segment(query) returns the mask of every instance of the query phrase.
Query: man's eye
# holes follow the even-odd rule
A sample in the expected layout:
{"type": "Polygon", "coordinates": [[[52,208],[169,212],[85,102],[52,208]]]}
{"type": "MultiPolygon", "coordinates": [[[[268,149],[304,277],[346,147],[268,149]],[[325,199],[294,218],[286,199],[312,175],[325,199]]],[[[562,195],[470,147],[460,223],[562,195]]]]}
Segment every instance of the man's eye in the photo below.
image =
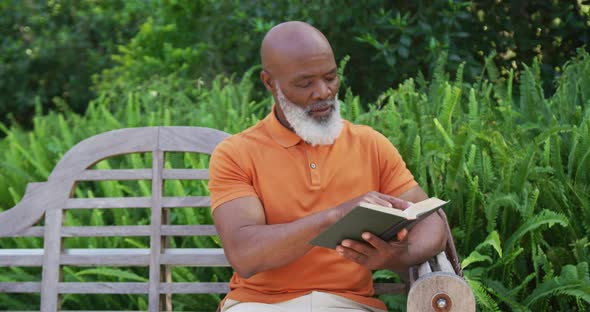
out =
{"type": "Polygon", "coordinates": [[[325,78],[327,81],[331,82],[335,80],[336,78],[336,76],[329,76],[325,78]]]}
{"type": "Polygon", "coordinates": [[[312,84],[310,83],[312,82],[306,81],[304,82],[303,82],[296,84],[297,87],[304,88],[308,87],[312,84]]]}

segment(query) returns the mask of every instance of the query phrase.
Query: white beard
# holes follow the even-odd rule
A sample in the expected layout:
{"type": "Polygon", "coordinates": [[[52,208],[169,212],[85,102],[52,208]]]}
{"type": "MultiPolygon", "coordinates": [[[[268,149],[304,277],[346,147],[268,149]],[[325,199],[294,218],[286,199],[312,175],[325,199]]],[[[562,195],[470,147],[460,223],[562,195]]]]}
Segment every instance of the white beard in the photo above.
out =
{"type": "Polygon", "coordinates": [[[277,95],[278,103],[284,114],[287,120],[293,129],[295,133],[305,141],[313,146],[318,145],[332,145],[339,135],[343,127],[343,122],[340,113],[340,103],[336,97],[334,100],[326,100],[315,103],[305,108],[301,107],[287,99],[277,83],[277,95]],[[333,108],[329,115],[321,119],[316,119],[308,113],[315,108],[325,106],[330,104],[333,108]]]}

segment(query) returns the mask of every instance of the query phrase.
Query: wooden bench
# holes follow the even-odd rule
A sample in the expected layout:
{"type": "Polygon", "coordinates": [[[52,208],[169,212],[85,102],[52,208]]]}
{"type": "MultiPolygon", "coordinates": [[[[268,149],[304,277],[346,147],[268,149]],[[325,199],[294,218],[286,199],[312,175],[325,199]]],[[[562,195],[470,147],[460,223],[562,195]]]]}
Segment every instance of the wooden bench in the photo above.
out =
{"type": "MultiPolygon", "coordinates": [[[[173,152],[200,153],[210,154],[218,143],[229,135],[218,130],[195,127],[148,127],[116,130],[97,135],[80,142],[64,155],[45,182],[29,184],[23,198],[15,207],[0,213],[0,237],[43,237],[43,249],[14,249],[0,248],[0,266],[42,267],[41,281],[27,282],[0,282],[0,293],[41,293],[41,311],[59,311],[62,294],[148,294],[149,311],[172,310],[172,294],[223,294],[229,290],[226,282],[172,282],[171,269],[175,266],[204,267],[229,266],[221,248],[170,248],[168,238],[182,236],[216,236],[214,225],[170,225],[169,210],[174,207],[210,207],[209,197],[203,196],[170,197],[163,194],[164,180],[208,180],[208,169],[165,169],[164,162],[166,153],[173,152]],[[73,209],[142,208],[151,209],[151,222],[147,225],[125,226],[64,226],[64,214],[73,209]],[[149,268],[149,282],[63,282],[62,277],[62,266],[137,266],[149,268]],[[78,182],[85,181],[107,181],[151,180],[151,197],[95,198],[75,198],[72,193],[78,182]],[[65,249],[63,239],[69,237],[108,237],[113,236],[149,236],[149,248],[105,248],[65,249]],[[152,153],[152,168],[99,170],[91,169],[98,161],[132,153],[152,153]]],[[[446,250],[451,262],[443,252],[428,262],[409,270],[409,284],[375,283],[376,294],[397,293],[408,293],[408,311],[475,311],[475,301],[471,290],[463,279],[452,240],[446,250]]]]}

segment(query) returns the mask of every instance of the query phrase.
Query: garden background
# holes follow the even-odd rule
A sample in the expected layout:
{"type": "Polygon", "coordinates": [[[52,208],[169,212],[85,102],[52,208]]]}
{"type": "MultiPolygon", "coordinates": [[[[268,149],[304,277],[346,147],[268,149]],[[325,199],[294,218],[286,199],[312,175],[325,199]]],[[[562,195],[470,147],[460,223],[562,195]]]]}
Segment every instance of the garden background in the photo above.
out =
{"type": "MultiPolygon", "coordinates": [[[[453,204],[446,208],[467,280],[473,288],[480,311],[590,311],[590,57],[587,46],[590,39],[590,4],[586,1],[387,1],[319,0],[315,1],[115,0],[0,0],[0,212],[18,203],[28,182],[44,181],[63,154],[76,143],[94,134],[125,127],[164,125],[207,126],[236,134],[267,114],[273,102],[259,81],[259,44],[266,31],[279,22],[293,19],[306,21],[323,31],[331,42],[340,68],[343,116],[356,123],[367,124],[382,132],[396,145],[420,184],[429,194],[450,200],[453,204]]],[[[138,295],[64,296],[63,309],[146,309],[147,297],[138,295]]],[[[66,214],[66,225],[149,224],[149,213],[91,210],[66,214]]],[[[64,268],[66,281],[146,281],[146,268],[64,268]]],[[[136,183],[104,182],[77,187],[75,196],[147,196],[151,187],[141,180],[136,183]]],[[[148,238],[87,238],[65,241],[66,247],[147,248],[148,238]]],[[[177,268],[173,273],[175,281],[227,281],[232,273],[227,269],[177,268]]],[[[181,296],[175,297],[175,309],[214,311],[219,295],[181,296]]],[[[1,310],[38,309],[39,295],[0,295],[1,310]]],[[[207,194],[206,183],[176,181],[165,186],[168,195],[207,194]]],[[[0,269],[0,281],[39,281],[40,271],[14,267],[0,269]]],[[[123,166],[146,167],[151,163],[148,156],[136,155],[96,164],[101,169],[123,166]]],[[[211,223],[210,215],[189,209],[172,211],[176,223],[211,223]]],[[[197,155],[172,155],[167,165],[173,167],[206,166],[208,158],[197,155]]],[[[219,247],[218,237],[195,237],[173,242],[179,247],[219,247]]],[[[0,239],[0,248],[41,248],[40,239],[0,239]]],[[[404,310],[404,296],[382,296],[392,311],[404,310]]],[[[398,279],[392,273],[377,271],[374,279],[398,279]]]]}

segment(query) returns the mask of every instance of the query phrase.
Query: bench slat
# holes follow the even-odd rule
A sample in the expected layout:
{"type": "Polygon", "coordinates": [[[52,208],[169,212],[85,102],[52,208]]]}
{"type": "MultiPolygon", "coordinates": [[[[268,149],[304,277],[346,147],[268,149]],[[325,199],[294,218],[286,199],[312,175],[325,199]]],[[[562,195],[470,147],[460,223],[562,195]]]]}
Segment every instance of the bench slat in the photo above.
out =
{"type": "MultiPolygon", "coordinates": [[[[97,237],[120,236],[149,236],[149,226],[64,226],[62,229],[62,237],[97,237]]],[[[214,225],[202,225],[197,224],[193,225],[163,225],[161,229],[163,236],[214,236],[218,234],[214,225]]],[[[43,237],[44,230],[44,226],[34,226],[10,237],[43,237]]]]}
{"type": "MultiPolygon", "coordinates": [[[[60,283],[60,293],[92,293],[111,294],[119,292],[123,293],[128,289],[132,289],[133,293],[147,293],[147,283],[60,283]],[[136,285],[144,285],[139,287],[136,285]]],[[[215,293],[220,294],[227,293],[229,289],[228,283],[222,282],[213,282],[209,283],[160,283],[160,293],[193,294],[215,293]]],[[[39,293],[41,289],[41,282],[0,282],[0,292],[5,293],[39,293]]],[[[403,284],[397,284],[375,283],[375,292],[377,295],[387,293],[405,293],[407,287],[403,284]]]]}
{"type": "Polygon", "coordinates": [[[10,237],[43,237],[44,233],[44,227],[42,226],[33,226],[28,228],[13,235],[9,236],[10,237]]]}
{"type": "MultiPolygon", "coordinates": [[[[58,288],[58,292],[62,294],[147,294],[148,290],[148,283],[142,282],[69,282],[67,283],[59,283],[58,288]]],[[[228,283],[221,282],[201,283],[160,283],[158,290],[160,294],[168,293],[183,294],[205,294],[210,293],[223,294],[229,291],[228,283]]]]}
{"type": "Polygon", "coordinates": [[[201,248],[197,249],[190,249],[185,248],[181,249],[167,249],[161,257],[161,264],[180,266],[202,266],[206,267],[221,266],[229,266],[229,263],[226,258],[222,249],[218,249],[214,248],[208,249],[201,248]]]}
{"type": "Polygon", "coordinates": [[[0,249],[0,267],[15,266],[29,267],[36,266],[41,266],[43,261],[43,249],[0,249]]]}
{"type": "Polygon", "coordinates": [[[162,197],[162,204],[163,208],[186,207],[191,207],[195,208],[202,207],[210,207],[210,198],[207,196],[186,196],[184,197],[162,197]]]}
{"type": "Polygon", "coordinates": [[[163,169],[163,178],[168,180],[172,179],[181,180],[209,180],[209,173],[207,169],[163,169]]]}
{"type": "Polygon", "coordinates": [[[61,233],[62,237],[101,237],[124,236],[150,236],[150,226],[67,226],[63,227],[61,233]]]}
{"type": "Polygon", "coordinates": [[[214,225],[162,225],[162,235],[165,236],[214,236],[218,235],[218,234],[214,225]]]}
{"type": "Polygon", "coordinates": [[[151,229],[149,263],[149,270],[148,303],[150,312],[155,312],[160,310],[160,297],[158,291],[158,284],[161,278],[161,267],[160,263],[161,253],[165,247],[162,243],[161,229],[161,225],[167,223],[163,215],[163,187],[162,174],[164,163],[164,152],[161,150],[154,150],[152,154],[152,167],[153,171],[152,184],[151,219],[150,223],[151,229]]]}
{"type": "Polygon", "coordinates": [[[224,294],[229,292],[229,284],[226,282],[192,283],[182,283],[179,282],[175,283],[160,283],[160,293],[188,294],[206,294],[211,293],[220,294],[224,294]]]}
{"type": "MultiPolygon", "coordinates": [[[[150,236],[150,226],[69,226],[62,228],[62,237],[101,237],[124,236],[150,236]]],[[[161,228],[161,232],[162,236],[213,236],[218,235],[214,225],[163,225],[161,228]]]]}
{"type": "Polygon", "coordinates": [[[76,179],[79,181],[94,181],[117,180],[148,180],[152,178],[152,169],[112,169],[106,170],[92,169],[83,171],[76,179]]]}
{"type": "MultiPolygon", "coordinates": [[[[122,181],[129,180],[152,180],[152,169],[112,169],[106,170],[94,169],[90,169],[82,172],[77,178],[78,181],[99,181],[118,180],[122,181]]],[[[209,174],[207,169],[163,169],[163,179],[170,180],[170,179],[183,180],[209,180],[209,174]]]]}
{"type": "Polygon", "coordinates": [[[58,292],[61,294],[148,294],[148,283],[142,282],[63,282],[58,284],[58,292]]]}
{"type": "Polygon", "coordinates": [[[41,289],[41,282],[0,282],[0,293],[40,293],[41,289]]]}
{"type": "MultiPolygon", "coordinates": [[[[149,265],[149,249],[131,248],[127,249],[121,248],[114,249],[106,248],[98,249],[66,249],[60,257],[60,265],[88,266],[145,266],[149,265]]],[[[196,266],[229,266],[222,249],[218,248],[184,248],[180,249],[170,248],[165,250],[161,256],[161,265],[196,266]]],[[[0,249],[0,266],[42,266],[43,249],[0,249]]]]}
{"type": "MultiPolygon", "coordinates": [[[[88,209],[121,208],[151,208],[151,197],[126,197],[118,198],[102,197],[100,198],[71,198],[66,201],[65,209],[88,209]]],[[[164,208],[185,207],[210,207],[210,198],[207,196],[188,196],[184,197],[162,197],[162,205],[164,208]]]]}
{"type": "Polygon", "coordinates": [[[67,200],[64,208],[69,209],[90,209],[113,208],[147,208],[151,207],[151,199],[148,197],[137,197],[115,198],[109,198],[106,197],[102,198],[71,198],[67,200]]]}
{"type": "Polygon", "coordinates": [[[437,262],[442,272],[455,273],[451,263],[450,262],[447,257],[445,252],[444,251],[436,255],[437,262]]]}

